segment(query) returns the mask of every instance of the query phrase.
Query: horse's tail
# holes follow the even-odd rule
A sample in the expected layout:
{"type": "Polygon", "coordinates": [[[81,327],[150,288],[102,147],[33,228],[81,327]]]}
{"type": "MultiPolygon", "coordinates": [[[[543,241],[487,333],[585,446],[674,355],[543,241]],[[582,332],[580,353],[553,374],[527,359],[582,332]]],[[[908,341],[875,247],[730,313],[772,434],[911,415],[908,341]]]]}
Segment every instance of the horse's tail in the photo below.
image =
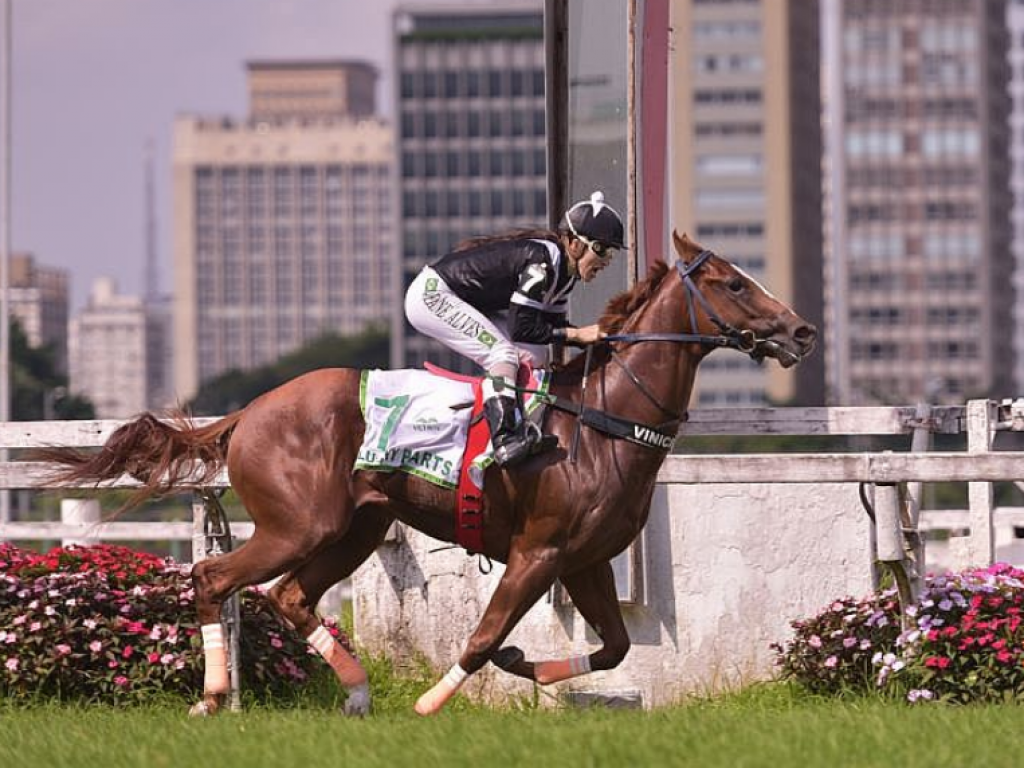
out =
{"type": "Polygon", "coordinates": [[[117,429],[97,453],[62,447],[49,447],[32,450],[30,459],[61,465],[42,483],[48,486],[89,484],[95,485],[127,474],[141,483],[119,511],[127,510],[149,499],[167,495],[188,479],[190,486],[202,486],[210,483],[224,466],[230,437],[242,415],[241,409],[210,425],[195,427],[184,411],[175,411],[164,421],[149,412],[117,429]]]}

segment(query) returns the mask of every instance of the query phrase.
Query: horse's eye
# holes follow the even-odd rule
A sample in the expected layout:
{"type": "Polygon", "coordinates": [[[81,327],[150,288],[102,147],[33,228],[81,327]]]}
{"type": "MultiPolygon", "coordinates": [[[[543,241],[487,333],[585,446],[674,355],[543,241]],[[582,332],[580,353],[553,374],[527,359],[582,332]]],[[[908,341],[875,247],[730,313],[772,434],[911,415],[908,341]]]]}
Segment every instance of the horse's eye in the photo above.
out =
{"type": "Polygon", "coordinates": [[[739,276],[735,276],[728,281],[727,286],[730,291],[737,293],[741,292],[745,286],[744,280],[739,276]]]}

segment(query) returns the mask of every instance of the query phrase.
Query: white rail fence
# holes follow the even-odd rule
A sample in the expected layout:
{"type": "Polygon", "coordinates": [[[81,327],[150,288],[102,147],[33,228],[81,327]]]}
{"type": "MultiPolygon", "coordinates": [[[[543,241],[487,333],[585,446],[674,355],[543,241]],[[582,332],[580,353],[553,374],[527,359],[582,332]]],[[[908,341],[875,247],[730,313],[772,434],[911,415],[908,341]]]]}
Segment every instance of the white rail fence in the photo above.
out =
{"type": "MultiPolygon", "coordinates": [[[[670,455],[658,477],[660,484],[862,482],[882,486],[910,483],[910,487],[899,494],[912,519],[904,521],[903,528],[920,526],[920,483],[969,482],[969,510],[950,519],[950,526],[969,527],[965,557],[973,563],[990,563],[994,555],[992,482],[1024,480],[1024,452],[992,451],[994,436],[999,431],[1024,431],[1024,400],[1002,401],[975,400],[964,406],[703,409],[693,411],[682,432],[686,436],[844,436],[913,435],[913,452],[670,455]],[[928,453],[931,434],[967,434],[967,452],[928,453]]],[[[225,472],[202,493],[196,488],[193,522],[37,522],[0,520],[0,540],[193,540],[198,548],[213,492],[229,486],[225,472]]],[[[21,450],[55,445],[88,448],[101,446],[123,421],[61,421],[0,423],[0,449],[21,450]]],[[[0,461],[0,490],[41,489],[54,468],[41,463],[18,460],[0,461]]],[[[133,488],[139,484],[125,475],[102,488],[133,488]]],[[[234,533],[240,539],[251,535],[252,523],[236,523],[234,533]]],[[[212,423],[216,418],[195,419],[197,425],[212,423]]],[[[926,528],[942,527],[935,520],[926,528]]]]}
{"type": "MultiPolygon", "coordinates": [[[[875,559],[892,566],[904,600],[911,598],[927,565],[920,531],[941,528],[967,534],[954,540],[957,565],[989,565],[994,559],[993,481],[1016,481],[1024,475],[1024,452],[993,451],[994,438],[999,431],[1024,431],[1024,401],[976,401],[962,406],[927,407],[706,409],[694,411],[683,431],[685,436],[730,435],[850,436],[910,435],[912,452],[691,455],[671,455],[661,470],[658,482],[664,485],[807,483],[868,483],[873,490],[876,524],[870,532],[875,559]],[[964,511],[921,513],[921,483],[968,482],[969,509],[964,511]],[[967,451],[938,453],[928,451],[934,434],[967,434],[967,451]]],[[[229,483],[223,474],[207,488],[193,488],[192,522],[120,522],[0,521],[0,540],[96,541],[113,540],[191,540],[194,560],[232,549],[234,539],[251,536],[252,523],[235,523],[231,531],[217,497],[229,483]]],[[[33,422],[0,424],[0,447],[15,451],[51,445],[91,448],[102,445],[122,421],[82,421],[78,422],[33,422]]],[[[54,467],[18,459],[0,462],[0,490],[41,489],[54,467]]],[[[238,616],[226,613],[229,635],[237,643],[238,616]]],[[[132,488],[138,483],[124,476],[103,488],[132,488]]],[[[232,669],[233,687],[237,697],[237,672],[232,669]]],[[[199,425],[214,419],[196,419],[199,425]]],[[[796,518],[786,524],[800,526],[796,518]]]]}

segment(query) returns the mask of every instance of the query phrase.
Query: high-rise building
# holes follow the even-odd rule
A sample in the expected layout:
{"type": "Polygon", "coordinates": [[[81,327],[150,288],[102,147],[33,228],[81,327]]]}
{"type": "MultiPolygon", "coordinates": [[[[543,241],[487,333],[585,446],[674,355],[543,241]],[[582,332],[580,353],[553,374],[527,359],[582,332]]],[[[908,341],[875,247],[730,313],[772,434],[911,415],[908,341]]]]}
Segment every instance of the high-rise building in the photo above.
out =
{"type": "MultiPolygon", "coordinates": [[[[673,111],[668,124],[672,149],[670,224],[723,255],[766,284],[807,319],[820,325],[822,317],[823,221],[821,199],[821,152],[818,3],[801,0],[748,0],[725,2],[689,0],[672,3],[670,58],[673,111]]],[[[717,352],[702,364],[694,402],[703,406],[779,404],[820,404],[824,397],[824,357],[820,350],[796,368],[785,370],[773,365],[761,366],[738,353],[717,352]]]]}
{"type": "Polygon", "coordinates": [[[1014,283],[1016,297],[1014,315],[1014,341],[1015,363],[1013,396],[1024,392],[1024,0],[1010,0],[1007,4],[1007,24],[1009,32],[1009,54],[1011,107],[1010,130],[1011,172],[1010,176],[1013,202],[1012,216],[1013,230],[1012,250],[1015,262],[1014,283]]]}
{"type": "Polygon", "coordinates": [[[117,419],[129,418],[147,409],[149,405],[147,382],[147,333],[146,310],[141,297],[118,294],[114,279],[101,277],[95,281],[86,307],[73,318],[69,325],[69,382],[71,391],[85,396],[92,402],[98,418],[117,419]]]}
{"type": "Polygon", "coordinates": [[[26,336],[29,345],[37,348],[48,347],[53,351],[55,368],[62,373],[68,373],[68,275],[66,270],[40,265],[31,254],[12,254],[10,262],[9,285],[9,310],[12,316],[17,318],[26,336]]]}
{"type": "Polygon", "coordinates": [[[830,398],[833,403],[854,404],[949,400],[1011,394],[1014,364],[1012,307],[1014,302],[1011,212],[1007,10],[1003,0],[835,0],[829,5],[827,110],[829,146],[829,360],[830,398]]]}
{"type": "Polygon", "coordinates": [[[369,323],[387,323],[395,295],[390,274],[394,222],[391,209],[392,130],[373,113],[372,69],[359,62],[261,62],[249,66],[251,103],[249,119],[182,117],[176,122],[174,158],[175,320],[175,388],[178,399],[191,398],[201,383],[231,369],[245,370],[271,362],[327,331],[358,335],[369,323]]]}
{"type": "Polygon", "coordinates": [[[394,15],[394,46],[396,81],[395,114],[400,130],[397,176],[400,265],[399,291],[392,317],[392,366],[416,366],[427,359],[457,371],[478,372],[475,365],[415,331],[405,321],[402,303],[405,289],[425,265],[443,255],[463,239],[526,227],[547,227],[545,91],[543,16],[539,3],[536,7],[504,8],[467,7],[438,10],[401,9],[394,15]]]}
{"type": "Polygon", "coordinates": [[[357,61],[252,61],[247,64],[250,118],[254,122],[285,123],[297,120],[318,121],[349,117],[354,118],[374,116],[376,106],[377,69],[369,63],[357,61]]]}

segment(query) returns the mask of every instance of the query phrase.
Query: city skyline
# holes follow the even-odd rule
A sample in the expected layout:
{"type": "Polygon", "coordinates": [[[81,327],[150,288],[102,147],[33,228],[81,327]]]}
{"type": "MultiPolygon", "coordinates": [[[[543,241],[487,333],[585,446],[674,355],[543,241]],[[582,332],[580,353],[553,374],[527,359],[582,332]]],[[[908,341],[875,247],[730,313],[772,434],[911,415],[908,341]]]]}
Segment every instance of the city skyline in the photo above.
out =
{"type": "Polygon", "coordinates": [[[142,294],[146,242],[145,170],[147,143],[153,141],[155,156],[155,199],[160,290],[167,293],[172,285],[171,200],[171,139],[175,117],[180,114],[243,116],[246,110],[245,63],[251,60],[343,58],[365,60],[379,68],[378,104],[385,115],[391,107],[390,19],[394,7],[424,5],[416,0],[358,3],[351,0],[174,0],[94,0],[87,5],[69,0],[13,0],[12,167],[12,251],[32,254],[41,264],[70,270],[71,313],[81,310],[95,278],[111,276],[126,294],[142,294]]]}

